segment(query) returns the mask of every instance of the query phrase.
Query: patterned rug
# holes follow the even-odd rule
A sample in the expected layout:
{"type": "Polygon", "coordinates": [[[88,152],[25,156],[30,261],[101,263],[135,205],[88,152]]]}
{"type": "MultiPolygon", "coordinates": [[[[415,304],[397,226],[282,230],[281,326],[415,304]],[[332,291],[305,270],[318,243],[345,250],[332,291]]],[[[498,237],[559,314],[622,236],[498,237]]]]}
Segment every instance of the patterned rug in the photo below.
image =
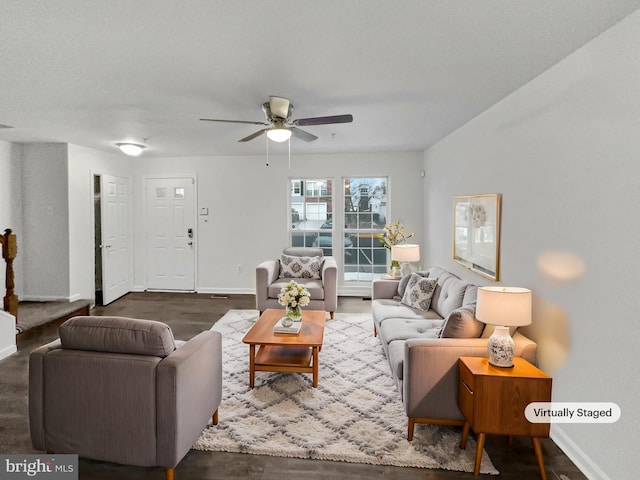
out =
{"type": "MultiPolygon", "coordinates": [[[[335,320],[327,320],[319,364],[319,387],[313,389],[310,374],[256,372],[254,390],[248,387],[248,346],[240,341],[259,316],[256,310],[231,310],[211,328],[221,332],[223,337],[223,397],[219,412],[219,424],[206,429],[192,448],[198,450],[231,452],[397,466],[431,468],[473,472],[475,441],[470,435],[465,451],[459,448],[461,428],[420,424],[416,425],[413,443],[406,441],[407,419],[379,340],[374,337],[371,317],[367,314],[335,314],[335,320]]],[[[481,473],[499,474],[484,451],[481,473]]]]}

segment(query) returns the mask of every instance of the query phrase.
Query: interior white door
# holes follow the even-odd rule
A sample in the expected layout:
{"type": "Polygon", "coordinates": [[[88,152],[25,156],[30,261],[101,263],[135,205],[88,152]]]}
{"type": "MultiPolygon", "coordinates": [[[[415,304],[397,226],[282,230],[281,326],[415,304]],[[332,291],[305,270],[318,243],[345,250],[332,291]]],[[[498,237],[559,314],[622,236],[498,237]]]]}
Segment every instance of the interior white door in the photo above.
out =
{"type": "Polygon", "coordinates": [[[145,190],[146,246],[146,275],[147,289],[193,291],[195,287],[195,207],[194,188],[195,180],[192,176],[178,178],[150,178],[146,180],[145,190]]]}
{"type": "Polygon", "coordinates": [[[132,281],[132,241],[130,217],[132,200],[131,191],[131,179],[126,177],[120,177],[109,175],[101,175],[100,179],[102,256],[102,278],[103,304],[105,305],[113,301],[131,291],[132,281]]]}

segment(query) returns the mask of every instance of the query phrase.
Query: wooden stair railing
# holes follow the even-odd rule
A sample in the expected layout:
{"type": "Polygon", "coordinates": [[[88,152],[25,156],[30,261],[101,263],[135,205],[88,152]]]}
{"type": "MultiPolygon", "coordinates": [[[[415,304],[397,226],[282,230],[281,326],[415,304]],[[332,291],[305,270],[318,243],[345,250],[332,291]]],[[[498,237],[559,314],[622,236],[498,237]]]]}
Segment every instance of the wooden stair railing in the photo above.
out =
{"type": "Polygon", "coordinates": [[[17,320],[18,314],[18,298],[14,292],[15,287],[14,278],[13,261],[17,255],[17,246],[16,235],[12,233],[12,229],[6,229],[4,235],[0,235],[0,242],[2,245],[2,256],[6,263],[5,279],[6,293],[4,297],[3,306],[4,310],[15,316],[17,320]]]}

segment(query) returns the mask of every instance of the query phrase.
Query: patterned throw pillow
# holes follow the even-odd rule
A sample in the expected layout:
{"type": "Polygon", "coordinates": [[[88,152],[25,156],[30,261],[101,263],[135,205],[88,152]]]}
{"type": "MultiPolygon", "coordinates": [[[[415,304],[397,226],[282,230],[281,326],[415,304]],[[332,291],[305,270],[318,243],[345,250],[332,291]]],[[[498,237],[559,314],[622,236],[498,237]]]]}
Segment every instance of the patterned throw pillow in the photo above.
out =
{"type": "Polygon", "coordinates": [[[416,273],[412,273],[411,277],[408,282],[401,303],[420,310],[425,311],[429,310],[431,302],[437,283],[437,279],[433,278],[425,278],[416,273]]]}
{"type": "Polygon", "coordinates": [[[282,254],[281,259],[280,278],[298,278],[321,279],[321,273],[323,258],[318,256],[312,257],[299,257],[282,254]]]}
{"type": "MultiPolygon", "coordinates": [[[[398,283],[397,293],[400,298],[404,296],[405,291],[412,274],[408,274],[408,275],[403,276],[399,282],[398,283]]],[[[429,272],[427,271],[420,271],[416,272],[412,272],[424,277],[429,277],[429,272]]]]}

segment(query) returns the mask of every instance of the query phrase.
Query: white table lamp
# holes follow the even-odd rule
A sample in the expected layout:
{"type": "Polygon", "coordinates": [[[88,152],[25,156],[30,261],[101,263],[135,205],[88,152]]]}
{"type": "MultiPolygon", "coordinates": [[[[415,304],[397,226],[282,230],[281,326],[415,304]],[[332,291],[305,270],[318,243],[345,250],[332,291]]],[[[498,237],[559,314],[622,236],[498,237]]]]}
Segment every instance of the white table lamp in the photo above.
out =
{"type": "Polygon", "coordinates": [[[408,274],[410,270],[408,263],[417,262],[420,260],[420,249],[418,244],[402,244],[400,245],[395,245],[391,247],[391,259],[401,263],[401,271],[402,275],[408,274]]]}
{"type": "Polygon", "coordinates": [[[531,324],[532,318],[531,306],[533,301],[530,289],[515,287],[480,287],[478,290],[476,312],[476,318],[483,323],[495,325],[495,329],[488,342],[489,364],[499,367],[512,367],[515,346],[509,332],[509,327],[518,326],[523,326],[531,324]]]}

